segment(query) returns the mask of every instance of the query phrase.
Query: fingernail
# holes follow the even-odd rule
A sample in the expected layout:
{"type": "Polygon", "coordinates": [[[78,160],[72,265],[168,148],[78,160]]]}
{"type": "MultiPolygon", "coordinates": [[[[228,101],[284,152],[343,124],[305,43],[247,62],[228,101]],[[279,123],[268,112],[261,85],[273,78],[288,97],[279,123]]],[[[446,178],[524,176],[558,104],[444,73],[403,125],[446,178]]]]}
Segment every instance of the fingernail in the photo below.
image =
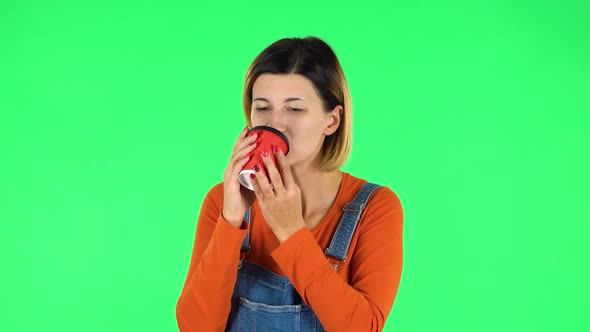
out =
{"type": "Polygon", "coordinates": [[[254,167],[255,171],[258,172],[260,171],[260,166],[257,164],[255,164],[254,167]]]}
{"type": "Polygon", "coordinates": [[[254,179],[256,177],[254,173],[251,173],[250,176],[251,179],[254,179]]]}
{"type": "Polygon", "coordinates": [[[274,153],[278,153],[278,146],[274,145],[272,145],[272,149],[274,153]]]}
{"type": "Polygon", "coordinates": [[[263,157],[268,157],[269,155],[269,154],[265,149],[262,153],[262,157],[265,158],[263,157]]]}

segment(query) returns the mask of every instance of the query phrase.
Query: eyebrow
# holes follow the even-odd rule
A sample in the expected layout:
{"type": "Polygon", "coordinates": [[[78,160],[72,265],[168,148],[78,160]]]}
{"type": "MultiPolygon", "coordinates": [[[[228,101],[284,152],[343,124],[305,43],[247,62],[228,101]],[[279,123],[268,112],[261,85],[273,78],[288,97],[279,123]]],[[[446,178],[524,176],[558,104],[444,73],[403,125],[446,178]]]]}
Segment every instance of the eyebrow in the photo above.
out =
{"type": "MultiPolygon", "coordinates": [[[[301,98],[296,97],[292,97],[284,100],[284,102],[299,101],[297,100],[303,101],[305,101],[301,98]]],[[[269,100],[265,98],[256,98],[252,101],[261,100],[259,101],[269,102],[269,100]]]]}

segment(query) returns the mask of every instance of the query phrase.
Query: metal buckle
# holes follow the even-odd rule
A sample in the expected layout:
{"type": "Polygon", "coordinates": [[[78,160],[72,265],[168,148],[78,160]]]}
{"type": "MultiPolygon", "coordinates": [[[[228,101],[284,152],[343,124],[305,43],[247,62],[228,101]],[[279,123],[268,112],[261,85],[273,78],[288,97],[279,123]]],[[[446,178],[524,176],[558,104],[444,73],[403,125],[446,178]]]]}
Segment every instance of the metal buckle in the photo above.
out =
{"type": "Polygon", "coordinates": [[[343,212],[359,212],[362,210],[358,209],[351,209],[347,208],[347,206],[348,204],[343,207],[343,212]]]}
{"type": "Polygon", "coordinates": [[[327,254],[327,248],[324,252],[325,256],[327,257],[327,261],[333,266],[336,271],[337,271],[338,266],[342,263],[346,262],[347,258],[348,257],[343,258],[345,259],[341,261],[333,258],[327,254]],[[335,264],[330,261],[332,259],[338,261],[335,264]]]}
{"type": "Polygon", "coordinates": [[[241,257],[238,264],[238,270],[240,270],[243,265],[243,261],[245,257],[246,254],[250,253],[251,249],[251,244],[250,247],[246,252],[242,252],[241,255],[241,257]]]}

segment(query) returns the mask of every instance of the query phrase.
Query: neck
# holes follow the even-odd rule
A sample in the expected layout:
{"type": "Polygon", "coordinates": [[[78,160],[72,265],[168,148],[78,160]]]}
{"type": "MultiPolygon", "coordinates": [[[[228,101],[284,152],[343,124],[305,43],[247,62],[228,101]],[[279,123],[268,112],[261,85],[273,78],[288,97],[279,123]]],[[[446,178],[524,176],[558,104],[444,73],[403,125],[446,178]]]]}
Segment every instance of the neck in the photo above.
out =
{"type": "Polygon", "coordinates": [[[329,172],[321,172],[318,167],[293,167],[292,172],[295,183],[300,187],[301,193],[303,218],[306,220],[311,216],[321,212],[322,213],[331,206],[340,185],[343,174],[340,170],[329,172]]]}

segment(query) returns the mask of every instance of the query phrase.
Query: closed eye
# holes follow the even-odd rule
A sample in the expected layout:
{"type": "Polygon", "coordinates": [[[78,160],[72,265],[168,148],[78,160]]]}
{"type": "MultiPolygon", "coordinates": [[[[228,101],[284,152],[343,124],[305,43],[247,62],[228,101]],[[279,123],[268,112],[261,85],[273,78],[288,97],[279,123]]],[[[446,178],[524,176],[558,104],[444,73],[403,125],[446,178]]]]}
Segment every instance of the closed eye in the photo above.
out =
{"type": "MultiPolygon", "coordinates": [[[[298,108],[291,108],[293,107],[289,108],[288,109],[295,112],[300,112],[304,111],[304,109],[298,108]]],[[[258,111],[264,111],[268,110],[268,107],[256,107],[258,108],[254,108],[258,111]]]]}

